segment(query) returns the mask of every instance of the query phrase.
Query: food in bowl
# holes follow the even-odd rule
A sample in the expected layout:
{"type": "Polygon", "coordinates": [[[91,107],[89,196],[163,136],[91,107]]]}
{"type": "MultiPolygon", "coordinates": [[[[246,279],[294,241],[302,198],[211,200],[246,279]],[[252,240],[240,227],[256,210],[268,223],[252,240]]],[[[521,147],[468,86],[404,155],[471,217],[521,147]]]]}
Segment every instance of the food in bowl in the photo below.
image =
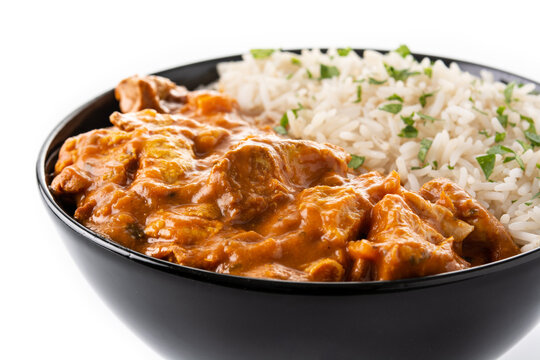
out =
{"type": "MultiPolygon", "coordinates": [[[[316,104],[301,104],[275,118],[264,106],[249,107],[242,104],[246,90],[239,90],[235,101],[229,94],[236,90],[221,92],[205,90],[191,92],[161,77],[132,77],[121,82],[115,91],[123,113],[111,114],[112,128],[95,130],[70,139],[62,146],[51,187],[56,196],[76,202],[75,217],[87,227],[125,246],[155,257],[185,265],[235,275],[302,281],[348,281],[390,280],[428,275],[463,269],[515,255],[520,250],[503,224],[485,208],[491,204],[476,199],[451,180],[440,178],[428,181],[414,189],[409,175],[403,188],[397,164],[382,170],[370,165],[370,158],[358,150],[352,155],[337,146],[296,138],[309,137],[304,133],[294,135],[295,122],[305,112],[313,111],[312,125],[317,122],[316,104]]],[[[381,104],[377,110],[403,122],[403,131],[409,126],[421,134],[425,131],[412,114],[398,119],[408,100],[395,93],[387,106],[381,104]]],[[[424,169],[432,170],[435,160],[429,159],[435,139],[400,136],[398,142],[419,144],[417,159],[424,169]]],[[[313,86],[330,87],[343,72],[338,66],[321,64],[313,86]]],[[[248,59],[263,69],[272,65],[272,56],[288,56],[295,67],[308,61],[302,56],[274,52],[267,57],[248,59]]],[[[428,73],[406,70],[411,74],[391,85],[400,88],[413,76],[431,77],[428,73]]],[[[357,88],[353,106],[362,107],[362,88],[357,88]]],[[[526,154],[513,151],[515,163],[520,167],[526,154]]],[[[228,82],[225,69],[218,86],[223,89],[228,82]]],[[[489,154],[488,161],[503,162],[499,154],[489,154]]],[[[311,94],[325,102],[324,90],[311,94]]],[[[387,64],[389,74],[401,71],[387,64]]],[[[325,137],[328,131],[323,129],[318,134],[325,137]]],[[[452,166],[464,166],[459,159],[452,166]]],[[[428,120],[434,116],[421,113],[428,120]]],[[[240,63],[222,66],[244,66],[240,63]]],[[[380,95],[370,95],[377,101],[380,95]]],[[[429,108],[425,95],[426,113],[429,108]]]]}

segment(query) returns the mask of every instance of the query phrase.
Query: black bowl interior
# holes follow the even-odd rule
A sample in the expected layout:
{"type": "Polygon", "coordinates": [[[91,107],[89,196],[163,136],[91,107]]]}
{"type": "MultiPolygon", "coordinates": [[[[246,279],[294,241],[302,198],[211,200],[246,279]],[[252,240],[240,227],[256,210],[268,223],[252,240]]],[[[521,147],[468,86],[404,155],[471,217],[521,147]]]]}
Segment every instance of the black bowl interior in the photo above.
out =
{"type": "MultiPolygon", "coordinates": [[[[385,292],[429,286],[458,281],[487,274],[524,263],[540,257],[540,248],[511,258],[461,271],[418,278],[393,281],[378,281],[358,283],[345,282],[339,283],[318,283],[308,282],[302,283],[278,280],[256,279],[220,274],[170,263],[141,254],[117,244],[86,228],[74,220],[72,216],[74,209],[68,204],[63,203],[51,195],[48,186],[51,181],[59,149],[67,138],[90,130],[110,126],[109,115],[119,109],[113,90],[109,90],[81,106],[66,117],[50,134],[42,147],[37,164],[37,173],[40,189],[47,204],[62,221],[78,232],[83,233],[90,240],[118,254],[163,270],[186,277],[197,279],[226,286],[245,288],[261,291],[312,294],[341,294],[370,292],[375,290],[385,292]]],[[[212,83],[218,79],[216,65],[221,62],[241,60],[241,55],[236,55],[182,66],[162,71],[155,74],[166,77],[177,83],[185,86],[191,90],[212,83]]],[[[538,91],[540,84],[523,77],[485,66],[453,59],[420,54],[413,54],[417,61],[427,57],[433,60],[440,60],[448,65],[454,61],[463,70],[479,76],[481,70],[489,70],[496,80],[505,83],[513,82],[520,83],[534,83],[538,91]]],[[[355,49],[357,53],[362,54],[363,49],[355,49]]],[[[297,53],[301,50],[288,50],[297,53]]]]}

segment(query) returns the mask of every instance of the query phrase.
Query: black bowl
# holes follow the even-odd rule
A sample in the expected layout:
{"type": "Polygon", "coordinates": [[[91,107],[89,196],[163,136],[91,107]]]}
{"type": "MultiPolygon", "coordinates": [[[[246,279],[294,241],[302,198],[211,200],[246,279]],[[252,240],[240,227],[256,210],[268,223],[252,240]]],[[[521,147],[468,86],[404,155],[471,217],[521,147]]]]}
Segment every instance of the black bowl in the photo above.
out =
{"type": "MultiPolygon", "coordinates": [[[[48,188],[59,148],[68,137],[93,129],[110,125],[107,116],[118,108],[111,90],[85,104],[66,117],[50,134],[42,147],[37,164],[37,180],[43,200],[71,254],[90,282],[109,305],[137,334],[167,358],[206,359],[491,359],[501,355],[535,326],[540,314],[540,249],[497,262],[463,271],[400,281],[354,283],[301,283],[230,276],[173,264],[146,256],[121,246],[89,230],[73,219],[71,209],[58,202],[48,188]]],[[[217,80],[216,66],[219,62],[241,60],[239,55],[178,67],[158,74],[191,88],[217,80]]],[[[533,82],[499,70],[466,62],[430,56],[448,63],[454,61],[464,70],[477,74],[482,69],[490,70],[498,81],[533,82]]]]}

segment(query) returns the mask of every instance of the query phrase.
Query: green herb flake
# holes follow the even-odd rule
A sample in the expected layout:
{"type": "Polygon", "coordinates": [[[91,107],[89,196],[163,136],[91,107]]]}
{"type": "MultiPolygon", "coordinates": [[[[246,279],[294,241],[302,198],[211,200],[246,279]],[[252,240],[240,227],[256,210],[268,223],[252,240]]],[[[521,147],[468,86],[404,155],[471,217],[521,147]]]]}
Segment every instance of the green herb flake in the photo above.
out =
{"type": "Polygon", "coordinates": [[[438,119],[422,113],[417,113],[419,117],[425,121],[426,120],[433,122],[437,121],[441,121],[438,119]]]}
{"type": "Polygon", "coordinates": [[[402,103],[403,103],[403,98],[398,95],[394,93],[394,94],[388,97],[387,100],[391,101],[394,100],[398,101],[402,103]]]}
{"type": "Polygon", "coordinates": [[[410,69],[397,70],[392,66],[389,65],[385,63],[384,65],[387,72],[389,76],[393,78],[397,81],[405,81],[408,77],[418,75],[421,73],[419,72],[412,72],[408,70],[410,69]]]}
{"type": "Polygon", "coordinates": [[[328,79],[337,76],[339,76],[340,73],[337,67],[333,66],[329,66],[322,64],[320,66],[320,79],[328,79]]]}
{"type": "Polygon", "coordinates": [[[379,106],[379,110],[385,111],[394,114],[398,114],[402,109],[402,104],[398,103],[389,103],[391,104],[386,104],[380,107],[379,106]]]}
{"type": "Polygon", "coordinates": [[[531,206],[532,204],[532,202],[525,202],[524,204],[527,206],[531,206]]]}
{"type": "Polygon", "coordinates": [[[310,70],[308,69],[306,69],[306,73],[308,78],[311,79],[313,78],[313,76],[310,70]]]}
{"type": "Polygon", "coordinates": [[[533,200],[537,198],[540,197],[540,192],[537,193],[530,199],[533,200]]]}
{"type": "Polygon", "coordinates": [[[414,125],[414,121],[413,118],[415,114],[414,112],[407,117],[403,116],[402,114],[401,119],[406,125],[414,125]]]}
{"type": "Polygon", "coordinates": [[[287,75],[286,79],[289,80],[293,77],[294,73],[289,73],[291,74],[287,75]]]}
{"type": "Polygon", "coordinates": [[[516,82],[510,82],[506,87],[504,90],[503,95],[504,93],[505,102],[506,104],[510,104],[512,101],[512,97],[514,88],[516,84],[514,83],[516,82]]]}
{"type": "Polygon", "coordinates": [[[536,165],[537,169],[540,169],[540,164],[537,163],[536,165]]]}
{"type": "Polygon", "coordinates": [[[277,133],[282,135],[286,135],[288,133],[287,129],[283,126],[281,125],[279,125],[273,128],[273,130],[277,133]]]}
{"type": "Polygon", "coordinates": [[[360,103],[362,100],[362,87],[363,86],[359,85],[357,87],[356,93],[357,97],[355,101],[355,103],[360,103]]]}
{"type": "Polygon", "coordinates": [[[338,55],[343,57],[348,55],[350,53],[351,49],[352,48],[349,47],[345,48],[341,48],[337,49],[337,51],[338,55]]]}
{"type": "Polygon", "coordinates": [[[503,155],[508,153],[513,154],[514,159],[511,159],[516,161],[522,170],[524,170],[524,165],[523,161],[519,155],[513,150],[510,148],[506,146],[500,145],[496,145],[492,147],[487,151],[487,154],[492,155],[499,154],[503,155]]]}
{"type": "Polygon", "coordinates": [[[494,154],[489,154],[485,155],[476,157],[476,159],[480,166],[485,176],[486,180],[488,180],[492,173],[495,165],[496,155],[494,154]]]}
{"type": "MultiPolygon", "coordinates": [[[[289,124],[289,119],[287,113],[288,112],[285,112],[280,120],[280,128],[281,126],[284,130],[285,128],[285,133],[287,133],[286,129],[289,124]]],[[[292,109],[291,110],[296,118],[298,111],[304,109],[303,105],[299,103],[298,104],[298,108],[292,109]]],[[[275,132],[282,133],[278,131],[277,131],[275,132]]],[[[276,128],[273,129],[276,130],[276,128]]]]}
{"type": "Polygon", "coordinates": [[[401,131],[398,135],[399,137],[408,138],[416,138],[418,135],[418,131],[414,126],[410,125],[406,125],[401,131]]]}
{"type": "Polygon", "coordinates": [[[424,74],[428,76],[431,80],[432,76],[432,73],[433,71],[431,67],[426,67],[428,68],[424,68],[423,73],[424,71],[424,74]]]}
{"type": "Polygon", "coordinates": [[[400,56],[404,58],[408,55],[411,54],[410,50],[406,45],[402,44],[395,50],[394,51],[400,55],[400,56]]]}
{"type": "Polygon", "coordinates": [[[508,156],[510,157],[506,157],[503,159],[503,163],[507,163],[515,160],[515,156],[508,156]]]}
{"type": "Polygon", "coordinates": [[[438,169],[438,163],[436,160],[432,162],[432,168],[436,170],[438,169]]]}
{"type": "Polygon", "coordinates": [[[509,153],[515,154],[515,152],[513,150],[506,146],[502,145],[496,145],[487,150],[487,154],[499,154],[503,155],[509,153]]]}
{"type": "Polygon", "coordinates": [[[508,123],[508,115],[505,115],[504,112],[506,110],[505,106],[499,106],[497,110],[496,111],[498,115],[497,118],[501,125],[505,128],[507,127],[508,123]]]}
{"type": "Polygon", "coordinates": [[[296,57],[292,57],[291,59],[291,63],[294,65],[300,66],[302,65],[301,61],[297,58],[296,57]]]}
{"type": "Polygon", "coordinates": [[[369,84],[377,85],[381,85],[387,82],[386,78],[385,80],[378,80],[371,77],[368,80],[369,84]]]}
{"type": "Polygon", "coordinates": [[[534,132],[525,131],[525,135],[528,140],[535,146],[540,146],[540,135],[533,133],[534,132]]]}
{"type": "Polygon", "coordinates": [[[428,164],[421,166],[417,166],[411,167],[411,170],[419,170],[424,168],[430,165],[428,164]]]}
{"type": "Polygon", "coordinates": [[[504,141],[504,140],[506,136],[506,132],[501,133],[497,132],[496,131],[495,137],[495,141],[496,143],[504,141]]]}
{"type": "Polygon", "coordinates": [[[365,161],[365,157],[363,156],[359,156],[352,154],[351,155],[351,159],[348,164],[348,167],[354,169],[356,169],[363,165],[365,161]]]}
{"type": "Polygon", "coordinates": [[[523,148],[523,152],[525,152],[533,147],[530,147],[532,146],[523,141],[518,139],[518,140],[515,141],[518,142],[519,145],[523,148]]]}
{"type": "Polygon", "coordinates": [[[485,112],[479,109],[475,106],[472,106],[472,109],[483,115],[488,116],[488,113],[485,112]]]}
{"type": "Polygon", "coordinates": [[[419,101],[423,108],[426,104],[426,100],[428,97],[432,97],[434,94],[433,92],[431,93],[424,93],[422,94],[424,95],[420,96],[419,101]]]}
{"type": "Polygon", "coordinates": [[[491,136],[490,135],[487,130],[480,130],[478,133],[481,135],[483,135],[487,137],[491,136]]]}
{"type": "Polygon", "coordinates": [[[447,165],[448,169],[450,170],[454,170],[455,166],[447,165]]]}
{"type": "Polygon", "coordinates": [[[254,59],[264,59],[269,57],[276,51],[273,49],[251,49],[250,52],[254,59]]]}
{"type": "Polygon", "coordinates": [[[421,140],[420,144],[420,148],[417,156],[419,160],[423,163],[424,163],[428,152],[432,144],[432,140],[425,138],[421,140]]]}

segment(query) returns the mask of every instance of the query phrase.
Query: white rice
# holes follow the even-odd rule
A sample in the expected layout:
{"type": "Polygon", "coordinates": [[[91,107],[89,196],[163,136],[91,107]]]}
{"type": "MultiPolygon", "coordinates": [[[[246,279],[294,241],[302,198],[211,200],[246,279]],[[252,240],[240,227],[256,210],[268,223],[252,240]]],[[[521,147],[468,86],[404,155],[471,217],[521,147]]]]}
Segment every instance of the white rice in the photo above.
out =
{"type": "Polygon", "coordinates": [[[540,96],[528,93],[535,89],[534,83],[514,87],[510,104],[505,103],[505,84],[493,81],[492,73],[483,71],[480,78],[460,70],[457,64],[446,65],[439,60],[432,64],[428,57],[417,63],[410,54],[404,58],[394,51],[384,55],[374,51],[365,51],[362,58],[352,51],[347,56],[339,56],[336,50],[330,50],[326,53],[316,50],[304,50],[301,55],[276,51],[266,59],[254,59],[251,54],[246,54],[241,62],[223,63],[218,66],[220,89],[236,98],[243,111],[257,115],[259,120],[277,125],[285,112],[289,120],[289,136],[331,143],[342,147],[352,154],[365,157],[365,168],[387,173],[395,169],[400,175],[405,187],[416,190],[425,182],[438,177],[449,178],[463,187],[500,219],[524,251],[540,246],[540,196],[533,198],[540,190],[539,180],[540,148],[525,150],[516,140],[530,144],[523,133],[530,126],[520,118],[520,114],[533,119],[537,129],[540,129],[540,96]],[[476,157],[483,155],[494,145],[504,145],[516,152],[523,159],[524,169],[515,160],[502,162],[512,154],[497,155],[494,169],[488,181],[476,157]],[[412,139],[398,136],[405,125],[399,115],[408,116],[413,113],[418,136],[412,139]],[[403,98],[402,110],[396,115],[379,109],[382,105],[398,102],[386,100],[395,93],[403,98]],[[421,74],[398,81],[388,75],[384,63],[398,70],[407,69],[421,74]],[[321,64],[337,67],[339,76],[319,80],[321,64]],[[432,144],[423,163],[418,158],[420,141],[425,138],[432,139],[432,144]],[[509,124],[505,129],[497,118],[498,106],[505,106],[509,124]],[[434,93],[427,100],[424,108],[418,100],[424,93],[434,93]],[[433,122],[419,119],[418,112],[439,119],[433,122]],[[502,142],[496,143],[494,136],[496,132],[507,134],[502,142]],[[362,88],[361,102],[356,102],[358,85],[362,88]],[[387,81],[381,85],[370,83],[369,78],[387,81]],[[431,79],[423,70],[427,68],[433,69],[431,79]],[[300,103],[303,108],[294,114],[292,109],[298,109],[300,103]]]}

